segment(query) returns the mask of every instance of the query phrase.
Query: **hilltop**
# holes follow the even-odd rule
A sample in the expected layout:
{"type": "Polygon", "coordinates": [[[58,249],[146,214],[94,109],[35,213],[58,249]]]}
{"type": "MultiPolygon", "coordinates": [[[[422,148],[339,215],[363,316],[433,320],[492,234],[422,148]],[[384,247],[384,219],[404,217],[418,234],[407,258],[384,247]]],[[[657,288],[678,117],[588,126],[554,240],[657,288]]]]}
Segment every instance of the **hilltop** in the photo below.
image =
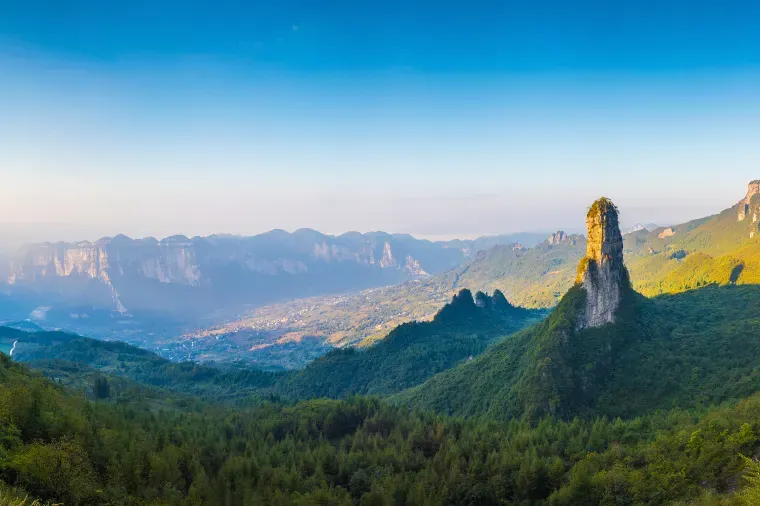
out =
{"type": "Polygon", "coordinates": [[[0,327],[0,345],[16,342],[13,360],[24,362],[44,372],[47,376],[76,389],[86,388],[96,378],[106,374],[121,381],[115,382],[125,388],[133,383],[216,400],[235,400],[252,396],[266,395],[279,378],[278,374],[228,364],[223,366],[205,365],[189,362],[172,362],[146,350],[118,341],[105,341],[59,331],[45,331],[29,332],[7,327],[0,327]]]}
{"type": "Polygon", "coordinates": [[[279,390],[294,398],[326,397],[343,397],[353,394],[390,394],[418,384],[440,372],[479,355],[491,343],[539,320],[544,316],[541,311],[524,309],[511,305],[500,291],[495,291],[491,297],[479,291],[474,298],[469,290],[463,289],[428,322],[411,322],[400,325],[391,331],[388,336],[363,350],[352,348],[335,350],[311,362],[302,370],[288,377],[279,390]]]}

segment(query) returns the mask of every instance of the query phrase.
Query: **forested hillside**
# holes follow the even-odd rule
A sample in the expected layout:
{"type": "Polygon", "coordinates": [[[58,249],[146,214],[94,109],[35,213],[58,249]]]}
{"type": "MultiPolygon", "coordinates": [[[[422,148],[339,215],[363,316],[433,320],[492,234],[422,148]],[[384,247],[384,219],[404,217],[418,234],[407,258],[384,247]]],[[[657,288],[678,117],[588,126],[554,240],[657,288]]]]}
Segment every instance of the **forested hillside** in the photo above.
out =
{"type": "Polygon", "coordinates": [[[601,418],[568,422],[546,419],[535,426],[519,421],[460,420],[432,414],[416,414],[373,399],[352,398],[346,401],[307,401],[291,407],[268,403],[252,408],[234,409],[207,403],[188,404],[180,398],[149,390],[96,401],[70,393],[0,355],[0,481],[25,490],[14,492],[17,497],[29,494],[70,504],[326,504],[330,505],[373,504],[579,504],[691,502],[701,504],[742,504],[742,494],[758,493],[749,487],[734,495],[744,464],[741,455],[755,455],[760,443],[760,399],[756,395],[736,405],[707,410],[662,412],[626,421],[601,418]]]}
{"type": "Polygon", "coordinates": [[[577,416],[614,416],[633,417],[653,410],[701,405],[740,399],[760,389],[760,344],[754,330],[759,325],[760,289],[756,286],[714,286],[648,300],[632,289],[623,259],[623,242],[617,224],[617,210],[611,202],[601,199],[588,211],[589,237],[586,256],[580,262],[576,282],[545,321],[501,341],[473,361],[438,375],[422,385],[400,395],[399,401],[440,412],[457,415],[485,414],[499,418],[522,417],[535,421],[544,416],[556,416],[567,419],[577,416]],[[606,210],[600,217],[599,206],[606,210]]]}
{"type": "Polygon", "coordinates": [[[13,358],[28,363],[54,380],[79,389],[84,388],[96,378],[105,374],[115,378],[123,378],[131,382],[216,400],[235,401],[252,396],[267,395],[281,374],[240,367],[228,364],[218,367],[187,362],[180,363],[168,361],[151,352],[117,341],[102,341],[63,332],[37,332],[29,333],[0,326],[0,342],[8,342],[12,340],[17,343],[13,358]]]}
{"type": "Polygon", "coordinates": [[[429,322],[414,322],[402,324],[391,332],[386,338],[363,350],[349,349],[335,350],[309,364],[302,370],[284,379],[280,386],[280,392],[294,398],[329,397],[337,398],[352,394],[390,394],[421,383],[439,372],[479,355],[492,342],[539,320],[543,315],[541,311],[513,307],[499,290],[490,296],[478,291],[474,299],[469,290],[462,290],[429,322]]]}
{"type": "Polygon", "coordinates": [[[354,394],[391,394],[419,384],[439,372],[478,355],[492,342],[540,320],[544,312],[513,307],[498,290],[491,296],[478,292],[474,298],[469,290],[463,290],[443,307],[432,321],[408,323],[395,328],[387,338],[366,349],[337,350],[309,364],[304,370],[272,373],[230,364],[215,366],[170,362],[150,352],[118,342],[99,341],[61,332],[44,332],[30,333],[0,327],[0,342],[17,342],[14,358],[44,369],[49,376],[71,384],[87,369],[122,377],[148,385],[217,399],[234,400],[252,395],[265,396],[277,395],[290,399],[325,397],[339,398],[354,394]]]}
{"type": "Polygon", "coordinates": [[[472,361],[436,376],[423,385],[403,394],[401,398],[415,406],[457,415],[486,414],[498,417],[520,416],[526,411],[569,417],[580,415],[634,416],[653,410],[677,406],[688,407],[740,399],[760,389],[760,345],[756,331],[760,322],[760,286],[729,286],[708,288],[648,300],[638,295],[625,310],[633,317],[602,328],[578,332],[572,330],[574,310],[582,302],[583,293],[574,288],[547,320],[501,341],[472,361]],[[553,381],[537,382],[534,376],[545,367],[551,368],[553,381]],[[583,371],[591,371],[601,379],[592,382],[583,371]],[[564,369],[569,362],[572,373],[564,369]]]}

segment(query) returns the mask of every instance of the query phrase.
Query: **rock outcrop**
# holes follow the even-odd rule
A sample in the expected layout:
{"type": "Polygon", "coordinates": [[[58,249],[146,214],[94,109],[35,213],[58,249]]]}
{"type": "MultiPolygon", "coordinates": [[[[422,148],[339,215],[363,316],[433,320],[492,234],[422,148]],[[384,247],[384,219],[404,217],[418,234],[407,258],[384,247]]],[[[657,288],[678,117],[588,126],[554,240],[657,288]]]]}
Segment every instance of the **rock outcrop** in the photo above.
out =
{"type": "Polygon", "coordinates": [[[456,323],[472,322],[471,319],[490,315],[500,318],[525,317],[530,311],[511,305],[500,290],[495,290],[491,296],[481,291],[476,292],[474,298],[470,289],[462,289],[453,296],[451,302],[447,304],[435,315],[434,320],[440,322],[456,323]]]}
{"type": "MultiPolygon", "coordinates": [[[[748,185],[747,195],[738,204],[738,221],[743,221],[750,212],[751,200],[754,195],[760,194],[760,180],[752,180],[748,185]]],[[[753,222],[757,221],[757,214],[758,210],[755,210],[753,222]]]]}
{"type": "Polygon", "coordinates": [[[578,317],[576,324],[577,329],[596,327],[613,322],[623,294],[630,286],[629,276],[623,261],[623,241],[619,227],[618,210],[608,198],[601,198],[593,203],[587,214],[586,222],[588,233],[586,255],[580,262],[576,282],[582,285],[587,294],[586,303],[583,314],[578,317]]]}
{"type": "Polygon", "coordinates": [[[386,268],[391,267],[396,265],[391,246],[389,242],[386,242],[383,249],[383,253],[380,262],[380,268],[386,268]]]}
{"type": "Polygon", "coordinates": [[[622,235],[625,235],[641,231],[646,231],[648,230],[646,226],[640,223],[638,223],[628,228],[621,231],[622,235]]]}
{"type": "Polygon", "coordinates": [[[430,275],[420,266],[419,261],[408,255],[406,258],[404,269],[410,274],[417,277],[426,277],[430,275]]]}
{"type": "Polygon", "coordinates": [[[549,247],[563,245],[569,245],[574,246],[577,242],[578,239],[583,236],[573,235],[569,235],[563,231],[561,230],[551,234],[547,238],[547,243],[549,247]]]}
{"type": "Polygon", "coordinates": [[[563,241],[567,240],[568,238],[567,234],[563,231],[560,230],[548,236],[547,240],[549,245],[553,245],[558,244],[563,241]]]}

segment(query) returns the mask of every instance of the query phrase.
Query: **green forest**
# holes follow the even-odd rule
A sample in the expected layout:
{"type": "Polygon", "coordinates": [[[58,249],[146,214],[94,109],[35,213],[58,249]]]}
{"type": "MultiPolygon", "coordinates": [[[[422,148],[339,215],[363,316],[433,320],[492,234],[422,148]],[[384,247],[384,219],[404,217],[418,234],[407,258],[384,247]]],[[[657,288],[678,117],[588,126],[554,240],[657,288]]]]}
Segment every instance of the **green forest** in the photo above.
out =
{"type": "Polygon", "coordinates": [[[755,468],[747,466],[742,456],[753,456],[760,442],[760,396],[754,395],[739,403],[710,408],[661,411],[627,420],[606,418],[560,420],[550,417],[533,424],[521,419],[502,421],[486,418],[453,418],[392,405],[376,398],[352,397],[342,401],[313,400],[287,404],[262,400],[238,407],[132,386],[115,395],[93,382],[90,389],[75,393],[4,357],[0,359],[0,428],[0,478],[17,490],[3,489],[6,498],[23,493],[68,504],[474,504],[662,504],[670,502],[701,504],[753,504],[750,498],[760,492],[755,468]]]}
{"type": "MultiPolygon", "coordinates": [[[[554,352],[552,338],[572,316],[574,307],[583,301],[583,292],[572,291],[546,320],[501,340],[478,357],[399,394],[387,398],[349,396],[341,400],[306,399],[287,389],[293,373],[263,373],[242,368],[173,363],[123,343],[98,341],[62,333],[30,334],[24,358],[29,365],[0,358],[0,460],[1,504],[17,504],[26,497],[66,504],[389,504],[750,504],[760,491],[760,475],[753,459],[760,450],[760,401],[753,339],[759,295],[753,286],[704,289],[650,300],[631,292],[628,322],[640,322],[627,329],[614,327],[589,338],[590,347],[538,372],[530,364],[545,364],[554,352]],[[600,385],[593,394],[572,388],[578,378],[569,378],[566,387],[544,392],[538,376],[569,373],[600,385]],[[601,359],[592,352],[613,337],[621,360],[609,362],[607,371],[591,371],[584,365],[601,359]],[[548,395],[553,395],[552,410],[542,410],[548,395]],[[428,400],[446,398],[447,406],[428,400]]],[[[493,313],[466,293],[440,313],[437,323],[455,329],[493,313]]],[[[23,333],[3,328],[0,334],[24,339],[23,333]]]]}

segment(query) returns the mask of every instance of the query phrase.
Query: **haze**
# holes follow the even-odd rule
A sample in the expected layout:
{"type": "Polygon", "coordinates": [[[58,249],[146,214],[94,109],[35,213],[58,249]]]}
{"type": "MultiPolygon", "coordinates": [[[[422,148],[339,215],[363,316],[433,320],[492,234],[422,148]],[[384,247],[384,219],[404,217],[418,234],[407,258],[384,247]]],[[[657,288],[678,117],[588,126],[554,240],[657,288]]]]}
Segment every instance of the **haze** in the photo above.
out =
{"type": "Polygon", "coordinates": [[[623,223],[674,223],[720,211],[750,179],[759,177],[760,47],[756,44],[757,6],[739,10],[726,3],[646,2],[616,7],[603,3],[579,13],[564,5],[484,3],[480,8],[442,6],[438,3],[333,3],[329,10],[298,2],[240,4],[132,2],[127,10],[96,2],[69,2],[64,9],[49,1],[43,10],[22,1],[0,6],[0,147],[0,222],[50,226],[67,238],[127,233],[132,236],[261,232],[274,228],[313,228],[326,232],[383,230],[429,237],[462,237],[522,230],[582,229],[583,208],[596,197],[607,194],[621,207],[623,223]]]}

